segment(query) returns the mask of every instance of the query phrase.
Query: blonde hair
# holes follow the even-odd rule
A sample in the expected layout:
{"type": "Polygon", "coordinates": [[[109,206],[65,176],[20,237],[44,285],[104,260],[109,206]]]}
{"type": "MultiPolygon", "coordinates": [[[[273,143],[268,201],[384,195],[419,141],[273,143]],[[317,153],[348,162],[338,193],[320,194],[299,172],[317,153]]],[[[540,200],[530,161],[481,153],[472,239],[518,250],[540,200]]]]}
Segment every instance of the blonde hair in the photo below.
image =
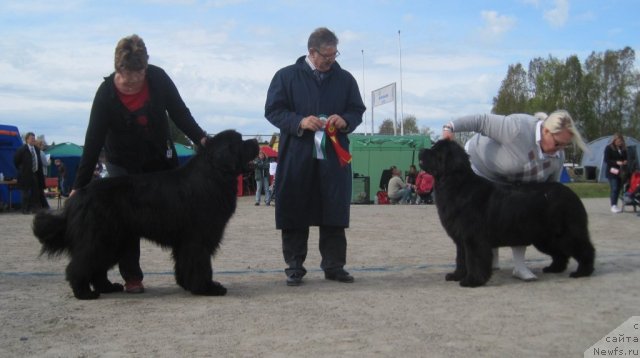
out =
{"type": "Polygon", "coordinates": [[[543,127],[549,130],[553,134],[559,133],[564,130],[569,130],[572,134],[572,142],[585,152],[589,150],[576,127],[574,122],[569,113],[565,110],[556,110],[546,117],[543,122],[543,127]]]}
{"type": "Polygon", "coordinates": [[[135,34],[122,38],[118,43],[115,50],[114,63],[116,72],[123,70],[132,71],[139,71],[144,69],[147,67],[149,58],[144,41],[138,35],[135,34]]]}
{"type": "Polygon", "coordinates": [[[612,135],[612,139],[611,140],[610,145],[612,148],[617,149],[616,146],[615,142],[618,138],[619,139],[622,141],[622,148],[626,150],[626,142],[622,134],[618,132],[612,135]]]}

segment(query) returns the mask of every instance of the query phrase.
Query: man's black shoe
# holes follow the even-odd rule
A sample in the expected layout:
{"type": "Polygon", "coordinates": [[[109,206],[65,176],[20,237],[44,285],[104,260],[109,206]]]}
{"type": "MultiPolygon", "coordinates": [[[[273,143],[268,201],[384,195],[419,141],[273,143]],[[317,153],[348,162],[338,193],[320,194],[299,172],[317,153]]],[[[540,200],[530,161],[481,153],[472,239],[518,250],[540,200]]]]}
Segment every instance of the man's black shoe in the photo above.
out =
{"type": "Polygon", "coordinates": [[[340,271],[332,272],[325,272],[325,279],[330,280],[332,280],[345,283],[353,283],[354,281],[354,277],[344,270],[338,270],[340,271]]]}
{"type": "Polygon", "coordinates": [[[303,275],[299,273],[293,273],[292,275],[288,276],[286,282],[287,286],[300,286],[302,283],[302,277],[303,275]]]}

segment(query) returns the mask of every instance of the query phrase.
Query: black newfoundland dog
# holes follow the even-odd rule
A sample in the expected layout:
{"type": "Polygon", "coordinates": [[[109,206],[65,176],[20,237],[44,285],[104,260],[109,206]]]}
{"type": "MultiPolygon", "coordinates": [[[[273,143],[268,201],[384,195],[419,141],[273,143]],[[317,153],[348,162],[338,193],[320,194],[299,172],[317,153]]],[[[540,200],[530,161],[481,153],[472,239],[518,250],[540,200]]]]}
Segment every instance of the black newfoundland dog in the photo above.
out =
{"type": "Polygon", "coordinates": [[[421,150],[419,157],[421,168],[435,177],[436,204],[441,223],[456,245],[456,270],[446,275],[447,281],[460,281],[460,286],[475,287],[485,284],[490,278],[492,271],[492,247],[533,245],[540,251],[551,256],[552,264],[542,270],[546,273],[558,273],[566,270],[570,256],[578,262],[578,269],[569,275],[576,278],[591,275],[594,269],[595,250],[589,238],[587,213],[581,201],[573,191],[561,183],[534,183],[515,185],[499,185],[477,175],[472,171],[468,155],[460,145],[453,141],[440,140],[430,149],[421,150]]]}
{"type": "Polygon", "coordinates": [[[194,294],[216,296],[226,294],[226,288],[212,279],[211,258],[219,247],[226,224],[236,209],[237,176],[248,169],[248,164],[257,156],[259,148],[255,140],[242,140],[242,135],[235,131],[227,130],[207,140],[205,144],[184,166],[170,171],[110,178],[94,181],[70,197],[61,213],[41,212],[34,217],[33,232],[42,244],[42,253],[55,256],[67,253],[71,258],[66,270],[66,278],[69,282],[75,297],[79,299],[97,299],[101,293],[123,291],[123,285],[108,281],[107,271],[117,263],[122,253],[128,246],[143,237],[165,248],[171,248],[175,267],[175,277],[178,285],[194,294]]]}

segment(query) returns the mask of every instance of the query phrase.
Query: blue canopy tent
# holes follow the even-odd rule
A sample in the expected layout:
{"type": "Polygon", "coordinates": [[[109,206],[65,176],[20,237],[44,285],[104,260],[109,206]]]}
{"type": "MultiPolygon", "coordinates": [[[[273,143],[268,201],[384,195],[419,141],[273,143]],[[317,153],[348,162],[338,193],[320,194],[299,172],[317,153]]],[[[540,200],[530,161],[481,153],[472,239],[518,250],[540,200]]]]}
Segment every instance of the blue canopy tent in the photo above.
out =
{"type": "MultiPolygon", "coordinates": [[[[14,154],[19,147],[23,145],[22,139],[16,126],[0,124],[0,171],[3,175],[5,180],[11,179],[15,179],[17,175],[17,170],[13,164],[14,154]]],[[[2,185],[0,188],[0,202],[5,203],[9,203],[9,189],[7,185],[2,185]]],[[[20,191],[14,190],[11,195],[11,200],[12,204],[20,204],[20,191]]]]}
{"type": "Polygon", "coordinates": [[[57,168],[54,164],[55,159],[60,159],[65,166],[66,174],[66,181],[65,185],[67,190],[70,191],[74,183],[76,174],[83,151],[83,147],[72,143],[67,142],[51,146],[44,151],[50,156],[51,163],[48,177],[58,177],[58,172],[57,168]]]}

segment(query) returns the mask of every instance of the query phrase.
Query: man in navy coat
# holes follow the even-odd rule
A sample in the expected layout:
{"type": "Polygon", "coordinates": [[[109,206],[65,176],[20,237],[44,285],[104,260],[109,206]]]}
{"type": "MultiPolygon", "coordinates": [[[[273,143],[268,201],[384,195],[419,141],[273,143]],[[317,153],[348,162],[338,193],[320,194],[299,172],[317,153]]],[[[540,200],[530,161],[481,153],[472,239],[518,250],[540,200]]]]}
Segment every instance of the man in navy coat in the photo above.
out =
{"type": "Polygon", "coordinates": [[[276,212],[276,228],[282,231],[283,256],[286,263],[287,286],[299,286],[306,271],[304,265],[310,226],[319,226],[319,247],[322,258],[321,267],[324,271],[326,279],[349,283],[355,280],[345,269],[347,244],[345,230],[349,225],[351,190],[351,171],[348,136],[362,121],[362,115],[366,109],[362,101],[357,83],[349,72],[342,69],[336,61],[338,40],[334,33],[326,28],[318,28],[310,36],[308,42],[308,55],[298,58],[295,64],[282,68],[274,75],[268,91],[265,107],[265,116],[272,124],[280,129],[279,155],[275,181],[277,197],[276,212]]]}

